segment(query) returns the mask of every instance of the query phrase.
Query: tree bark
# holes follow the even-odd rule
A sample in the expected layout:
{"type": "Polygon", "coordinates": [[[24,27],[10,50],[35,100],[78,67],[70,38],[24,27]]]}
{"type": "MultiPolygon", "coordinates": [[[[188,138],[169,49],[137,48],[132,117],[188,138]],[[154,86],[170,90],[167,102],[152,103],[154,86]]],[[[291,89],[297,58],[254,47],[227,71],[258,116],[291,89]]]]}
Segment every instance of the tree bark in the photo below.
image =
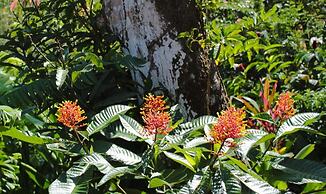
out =
{"type": "Polygon", "coordinates": [[[187,45],[186,41],[178,38],[179,33],[193,30],[195,28],[200,32],[204,32],[203,28],[201,15],[194,0],[103,0],[105,9],[111,30],[120,37],[124,45],[125,52],[133,56],[145,59],[148,62],[143,66],[138,68],[132,72],[133,79],[142,86],[145,86],[144,77],[150,79],[155,89],[157,87],[166,89],[170,97],[181,106],[182,113],[191,119],[197,115],[216,113],[227,105],[227,96],[217,66],[208,59],[208,53],[196,43],[192,44],[190,49],[187,45]]]}

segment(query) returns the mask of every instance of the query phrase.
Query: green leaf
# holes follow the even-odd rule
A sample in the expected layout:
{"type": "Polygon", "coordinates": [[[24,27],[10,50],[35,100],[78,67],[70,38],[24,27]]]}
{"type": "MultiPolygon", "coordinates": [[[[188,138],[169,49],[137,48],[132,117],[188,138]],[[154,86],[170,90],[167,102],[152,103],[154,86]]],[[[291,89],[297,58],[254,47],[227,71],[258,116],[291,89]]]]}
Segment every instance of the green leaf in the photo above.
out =
{"type": "Polygon", "coordinates": [[[199,137],[192,139],[193,140],[187,142],[184,147],[184,148],[188,149],[186,148],[191,148],[196,147],[203,144],[209,143],[209,142],[206,137],[199,137]]]}
{"type": "Polygon", "coordinates": [[[35,144],[44,144],[45,142],[42,138],[35,136],[31,136],[27,135],[20,131],[15,128],[9,128],[1,126],[0,127],[0,135],[5,136],[6,136],[20,140],[28,143],[35,144]]]}
{"type": "Polygon", "coordinates": [[[0,105],[0,122],[2,122],[4,124],[12,122],[16,120],[19,120],[21,117],[21,111],[17,109],[14,109],[8,106],[4,105],[0,105]]]}
{"type": "Polygon", "coordinates": [[[212,178],[212,193],[215,194],[240,194],[241,192],[241,184],[227,169],[221,168],[223,166],[219,166],[217,170],[215,172],[212,178]]]}
{"type": "Polygon", "coordinates": [[[118,146],[114,144],[103,141],[96,141],[94,144],[94,151],[97,152],[102,153],[106,153],[111,159],[112,160],[121,162],[124,164],[129,165],[133,165],[138,163],[141,162],[141,157],[128,150],[118,146]]]}
{"type": "Polygon", "coordinates": [[[195,174],[177,193],[179,194],[200,193],[202,194],[207,193],[210,188],[212,173],[209,168],[210,167],[205,167],[200,171],[195,174]]]}
{"type": "Polygon", "coordinates": [[[114,177],[120,176],[132,171],[129,167],[117,167],[115,168],[114,168],[104,175],[98,184],[98,186],[100,186],[104,184],[111,179],[116,178],[114,177]]]}
{"type": "Polygon", "coordinates": [[[145,142],[151,145],[154,143],[151,136],[146,136],[141,133],[144,133],[144,129],[137,121],[130,117],[125,115],[120,115],[122,116],[119,116],[121,122],[124,128],[130,133],[142,139],[143,140],[145,140],[145,142]]]}
{"type": "Polygon", "coordinates": [[[60,177],[53,182],[51,184],[49,188],[49,194],[77,194],[88,193],[88,180],[92,179],[91,172],[88,168],[93,164],[101,173],[106,174],[111,172],[115,169],[105,160],[105,158],[99,154],[95,153],[90,155],[85,156],[77,162],[75,162],[73,166],[66,172],[60,175],[60,177]]]}
{"type": "Polygon", "coordinates": [[[187,159],[179,155],[165,151],[164,150],[164,154],[169,158],[182,165],[186,167],[194,172],[195,172],[195,169],[194,168],[187,159]]]}
{"type": "Polygon", "coordinates": [[[119,118],[121,122],[123,127],[130,133],[138,137],[143,138],[143,135],[140,134],[144,131],[143,125],[142,127],[137,121],[130,117],[125,115],[120,115],[119,118]]]}
{"type": "Polygon", "coordinates": [[[202,116],[198,118],[193,120],[193,121],[185,123],[180,125],[181,131],[176,131],[176,133],[181,134],[187,133],[187,132],[195,130],[202,128],[206,125],[208,124],[212,124],[216,122],[217,122],[217,117],[211,116],[202,116]]]}
{"type": "Polygon", "coordinates": [[[222,175],[220,169],[217,169],[212,178],[212,194],[227,194],[226,186],[223,180],[222,179],[222,175]]]}
{"type": "Polygon", "coordinates": [[[311,153],[315,148],[315,144],[309,144],[307,145],[299,151],[299,153],[293,158],[298,159],[303,159],[311,153]]]}
{"type": "Polygon", "coordinates": [[[240,140],[241,143],[238,146],[241,153],[246,157],[251,148],[255,145],[257,145],[257,142],[267,135],[269,135],[269,134],[261,130],[249,129],[248,131],[247,129],[247,134],[242,138],[240,140]]]}
{"type": "Polygon", "coordinates": [[[232,175],[233,175],[240,181],[245,185],[251,190],[259,194],[277,194],[281,192],[267,183],[261,180],[259,180],[246,173],[239,170],[233,169],[230,170],[230,171],[232,175]]]}
{"type": "Polygon", "coordinates": [[[193,193],[196,194],[205,194],[210,190],[211,182],[212,172],[207,166],[207,168],[203,170],[203,176],[202,174],[201,179],[199,185],[195,190],[193,193]]]}
{"type": "Polygon", "coordinates": [[[298,114],[297,114],[285,121],[283,125],[286,126],[299,126],[303,125],[307,122],[316,118],[321,114],[317,113],[300,113],[298,114]]]}
{"type": "Polygon", "coordinates": [[[290,159],[284,159],[274,163],[272,165],[273,168],[280,170],[290,175],[291,175],[291,181],[293,182],[297,182],[301,184],[311,182],[311,183],[326,182],[326,165],[313,161],[301,159],[292,159],[288,158],[290,159]]]}
{"type": "Polygon", "coordinates": [[[64,83],[68,74],[69,71],[61,68],[58,68],[56,74],[56,83],[57,89],[60,89],[64,83]]]}
{"type": "Polygon", "coordinates": [[[270,123],[274,123],[273,119],[272,119],[271,115],[265,112],[260,113],[256,114],[252,117],[250,118],[255,119],[257,119],[263,121],[269,122],[270,123]]]}
{"type": "Polygon", "coordinates": [[[155,188],[160,187],[166,185],[170,187],[171,187],[169,183],[159,178],[155,177],[156,178],[151,179],[149,183],[149,188],[155,188]]]}
{"type": "Polygon", "coordinates": [[[98,132],[102,130],[107,127],[107,126],[113,122],[118,119],[120,114],[124,114],[133,107],[122,105],[114,105],[109,107],[108,107],[97,114],[93,117],[93,120],[87,128],[86,130],[88,131],[89,135],[89,136],[98,132]]]}
{"type": "Polygon", "coordinates": [[[61,176],[61,177],[55,180],[49,187],[49,194],[87,194],[88,192],[88,184],[87,182],[81,183],[79,183],[79,181],[74,180],[70,178],[67,178],[63,176],[61,176]]]}
{"type": "Polygon", "coordinates": [[[123,139],[127,141],[136,141],[137,138],[138,137],[129,131],[124,127],[123,126],[120,121],[117,121],[115,122],[107,127],[107,128],[101,131],[101,134],[105,136],[110,139],[119,138],[123,139]]]}
{"type": "Polygon", "coordinates": [[[297,114],[285,121],[280,127],[276,134],[275,140],[276,140],[282,136],[296,132],[300,130],[304,130],[310,132],[319,134],[318,133],[318,132],[313,129],[309,127],[304,126],[305,123],[314,119],[318,117],[319,115],[319,113],[300,113],[298,114],[297,114]]]}

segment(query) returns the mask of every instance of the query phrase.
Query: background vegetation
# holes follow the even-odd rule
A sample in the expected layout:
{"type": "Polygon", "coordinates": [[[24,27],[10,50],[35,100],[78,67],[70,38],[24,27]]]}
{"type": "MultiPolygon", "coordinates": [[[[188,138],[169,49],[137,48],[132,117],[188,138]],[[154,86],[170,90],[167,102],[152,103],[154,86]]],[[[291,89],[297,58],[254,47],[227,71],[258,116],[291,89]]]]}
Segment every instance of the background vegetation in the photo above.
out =
{"type": "Polygon", "coordinates": [[[253,121],[252,129],[243,137],[235,139],[235,147],[226,144],[225,140],[212,143],[209,139],[211,129],[218,120],[215,116],[203,116],[188,123],[183,123],[179,116],[177,106],[166,99],[171,108],[165,108],[172,120],[168,125],[174,130],[168,135],[156,134],[154,140],[141,132],[146,129],[137,100],[136,86],[128,71],[138,65],[142,65],[143,61],[124,54],[119,40],[108,28],[100,0],[42,0],[40,4],[20,1],[11,14],[8,1],[0,2],[1,13],[0,44],[0,139],[0,188],[2,193],[15,193],[23,191],[30,193],[145,193],[277,193],[281,192],[304,193],[324,193],[326,184],[326,156],[324,152],[326,145],[325,101],[326,97],[325,6],[322,0],[306,1],[224,1],[214,0],[197,2],[205,22],[206,34],[195,36],[190,32],[181,33],[179,38],[187,38],[189,42],[197,41],[210,50],[210,57],[221,69],[224,82],[233,105],[245,108],[247,121],[253,121]],[[58,107],[63,100],[76,101],[86,113],[88,125],[77,130],[63,125],[57,121],[58,107]],[[287,91],[292,92],[296,110],[297,115],[286,121],[281,121],[271,116],[280,94],[287,91]],[[277,130],[270,134],[266,127],[271,125],[277,130]],[[267,93],[270,100],[268,105],[263,100],[267,93]],[[276,82],[278,88],[272,90],[276,82]]]}

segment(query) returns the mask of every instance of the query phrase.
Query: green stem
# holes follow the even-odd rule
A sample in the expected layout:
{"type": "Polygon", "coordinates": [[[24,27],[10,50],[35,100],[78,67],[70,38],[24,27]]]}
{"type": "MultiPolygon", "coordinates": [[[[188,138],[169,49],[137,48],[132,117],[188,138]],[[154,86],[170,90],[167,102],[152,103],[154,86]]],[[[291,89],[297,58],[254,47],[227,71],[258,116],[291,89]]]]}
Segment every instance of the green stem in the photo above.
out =
{"type": "Polygon", "coordinates": [[[260,158],[251,169],[253,169],[253,171],[258,164],[259,163],[260,163],[266,154],[267,152],[271,147],[272,146],[272,142],[270,142],[268,146],[261,157],[260,158]]]}
{"type": "Polygon", "coordinates": [[[213,152],[214,155],[213,156],[213,157],[209,165],[209,167],[212,171],[213,169],[213,167],[217,159],[219,154],[220,154],[220,152],[222,149],[224,145],[225,141],[224,139],[223,141],[217,153],[218,154],[214,154],[215,153],[213,152]]]}
{"type": "Polygon", "coordinates": [[[85,151],[89,156],[90,152],[87,147],[80,138],[78,133],[76,129],[74,127],[73,130],[75,132],[75,136],[76,136],[78,141],[82,146],[84,151],[85,151]]]}

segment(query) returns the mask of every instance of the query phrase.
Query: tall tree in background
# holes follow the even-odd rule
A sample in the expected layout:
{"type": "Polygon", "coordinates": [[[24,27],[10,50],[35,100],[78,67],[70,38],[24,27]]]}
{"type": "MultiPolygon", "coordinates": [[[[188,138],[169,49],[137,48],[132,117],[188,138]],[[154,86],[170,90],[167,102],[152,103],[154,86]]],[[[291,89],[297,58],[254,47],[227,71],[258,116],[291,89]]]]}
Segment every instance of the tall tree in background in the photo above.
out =
{"type": "Polygon", "coordinates": [[[125,48],[125,52],[133,56],[145,59],[148,63],[132,72],[133,79],[142,86],[145,86],[144,77],[150,79],[154,87],[162,87],[166,89],[173,100],[180,104],[183,113],[191,117],[202,114],[210,114],[222,109],[227,103],[227,98],[226,93],[223,87],[222,80],[215,64],[209,60],[207,52],[197,43],[192,43],[190,49],[185,40],[178,39],[178,34],[182,32],[190,31],[196,28],[198,32],[204,34],[201,15],[194,0],[154,0],[150,1],[136,0],[103,0],[105,8],[111,30],[121,38],[125,48]]]}

